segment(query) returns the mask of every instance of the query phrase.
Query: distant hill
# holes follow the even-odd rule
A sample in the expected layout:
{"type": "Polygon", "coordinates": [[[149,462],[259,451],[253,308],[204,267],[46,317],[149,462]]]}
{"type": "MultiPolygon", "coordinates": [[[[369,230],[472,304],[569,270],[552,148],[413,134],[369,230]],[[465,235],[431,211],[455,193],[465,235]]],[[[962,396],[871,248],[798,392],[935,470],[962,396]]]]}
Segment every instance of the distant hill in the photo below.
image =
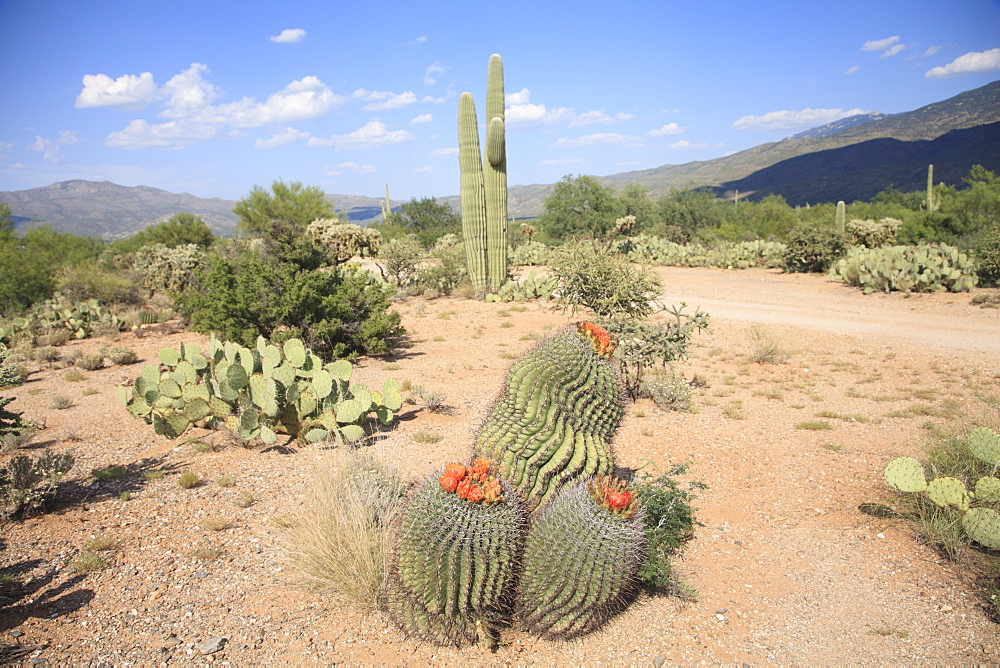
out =
{"type": "Polygon", "coordinates": [[[814,152],[784,160],[741,179],[725,183],[715,189],[721,196],[731,196],[736,191],[750,194],[753,200],[772,194],[780,194],[792,205],[841,200],[847,201],[868,200],[890,185],[905,193],[923,189],[926,184],[927,164],[933,164],[935,183],[959,184],[967,176],[972,165],[979,164],[994,172],[1000,172],[1000,122],[947,132],[934,140],[902,141],[892,138],[873,139],[844,147],[814,152]]]}
{"type": "MultiPolygon", "coordinates": [[[[16,229],[21,230],[34,223],[49,225],[56,230],[86,236],[98,236],[108,240],[125,238],[150,225],[162,222],[181,211],[200,216],[217,236],[232,236],[238,220],[232,210],[237,201],[215,198],[201,198],[185,193],[177,194],[147,186],[127,187],[108,182],[73,180],[26,190],[0,192],[0,201],[9,203],[16,229]]],[[[361,221],[381,216],[382,199],[349,195],[326,195],[337,210],[345,212],[352,221],[361,221]]]]}
{"type": "MultiPolygon", "coordinates": [[[[927,163],[935,164],[935,181],[958,185],[974,163],[999,172],[1000,80],[910,112],[887,115],[876,112],[855,116],[806,131],[777,142],[766,143],[726,157],[597,177],[601,182],[618,188],[633,182],[646,186],[653,198],[663,197],[673,189],[710,186],[723,196],[735,190],[755,199],[777,192],[793,203],[867,199],[890,185],[905,191],[923,188],[927,163]]],[[[116,240],[182,211],[201,216],[217,235],[232,235],[236,225],[232,200],[171,193],[147,186],[127,187],[111,183],[74,180],[22,191],[0,192],[0,201],[9,203],[18,229],[42,221],[61,231],[116,240]]],[[[530,218],[541,214],[555,184],[510,186],[508,211],[513,218],[530,218]]],[[[382,198],[335,194],[328,196],[338,211],[345,212],[352,221],[363,224],[381,216],[382,198]]],[[[459,211],[459,196],[437,198],[459,211]]],[[[402,202],[391,202],[396,209],[402,202]]]]}

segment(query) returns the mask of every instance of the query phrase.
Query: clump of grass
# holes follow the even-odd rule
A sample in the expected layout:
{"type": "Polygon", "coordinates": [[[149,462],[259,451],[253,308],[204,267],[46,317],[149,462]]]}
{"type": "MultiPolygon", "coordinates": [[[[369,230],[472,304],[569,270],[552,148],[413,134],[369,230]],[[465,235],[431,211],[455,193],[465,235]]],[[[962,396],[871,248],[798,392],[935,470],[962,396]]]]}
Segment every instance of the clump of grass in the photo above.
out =
{"type": "Polygon", "coordinates": [[[453,310],[446,310],[437,315],[437,319],[450,320],[452,315],[453,315],[457,312],[453,310]]]}
{"type": "Polygon", "coordinates": [[[973,305],[977,305],[983,308],[1000,308],[1000,291],[996,292],[988,293],[981,293],[974,296],[970,303],[973,305]]]}
{"type": "Polygon", "coordinates": [[[398,370],[402,368],[400,364],[396,363],[386,363],[382,365],[381,370],[386,371],[394,371],[398,370]]]}
{"type": "Polygon", "coordinates": [[[161,469],[152,469],[141,472],[141,477],[147,481],[153,481],[162,479],[165,475],[165,471],[161,469]]]}
{"type": "Polygon", "coordinates": [[[112,465],[101,469],[96,469],[91,472],[94,478],[98,480],[119,480],[125,476],[125,471],[123,467],[112,465]]]}
{"type": "Polygon", "coordinates": [[[499,326],[501,327],[499,328],[510,328],[514,326],[512,322],[507,320],[500,322],[499,326]]]}
{"type": "Polygon", "coordinates": [[[135,363],[139,358],[135,350],[124,346],[113,346],[107,350],[107,357],[113,365],[126,365],[135,363]]]}
{"type": "Polygon", "coordinates": [[[501,311],[497,311],[496,316],[502,318],[506,318],[511,317],[511,313],[507,310],[499,310],[501,311]]]}
{"type": "Polygon", "coordinates": [[[85,374],[75,369],[68,372],[63,376],[65,381],[73,383],[82,381],[86,379],[85,374]]]}
{"type": "Polygon", "coordinates": [[[537,332],[532,331],[524,334],[519,337],[519,340],[524,341],[533,341],[538,340],[542,338],[541,334],[537,332]]]}
{"type": "Polygon", "coordinates": [[[786,363],[789,354],[783,348],[780,337],[768,328],[762,325],[754,325],[748,329],[746,334],[750,348],[750,359],[754,362],[761,364],[777,364],[786,363]]]}
{"type": "Polygon", "coordinates": [[[55,346],[49,345],[42,345],[34,350],[33,355],[34,359],[39,362],[46,362],[51,363],[60,359],[61,355],[60,351],[55,346]]]}
{"type": "Polygon", "coordinates": [[[86,388],[81,391],[81,396],[91,396],[99,393],[100,392],[96,389],[92,388],[86,388]]]}
{"type": "Polygon", "coordinates": [[[226,553],[221,548],[215,547],[196,547],[187,552],[188,556],[198,560],[207,562],[216,560],[223,556],[226,553]]]}
{"type": "Polygon", "coordinates": [[[234,484],[233,480],[230,476],[226,475],[223,475],[216,477],[215,482],[217,486],[224,487],[228,487],[234,484]]]}
{"type": "Polygon", "coordinates": [[[98,554],[91,551],[83,551],[70,561],[68,566],[73,572],[84,574],[100,571],[108,567],[107,561],[98,554]]]}
{"type": "Polygon", "coordinates": [[[118,539],[112,535],[106,534],[99,534],[90,539],[84,546],[84,550],[95,553],[115,550],[119,545],[118,539]]]}
{"type": "Polygon", "coordinates": [[[103,356],[99,353],[89,353],[81,355],[74,360],[74,365],[79,368],[87,371],[91,371],[99,369],[103,367],[103,356]]]}
{"type": "Polygon", "coordinates": [[[834,427],[827,421],[821,420],[817,420],[815,421],[806,421],[800,422],[795,425],[795,428],[801,430],[809,430],[813,431],[830,430],[834,427]]]}
{"type": "Polygon", "coordinates": [[[746,417],[742,409],[742,402],[738,400],[732,400],[722,407],[722,411],[725,416],[731,419],[742,420],[746,417]]]}
{"type": "Polygon", "coordinates": [[[428,444],[437,443],[443,440],[443,437],[440,433],[432,431],[418,431],[411,434],[411,439],[417,443],[428,444]]]}
{"type": "Polygon", "coordinates": [[[190,471],[186,471],[179,476],[177,482],[178,486],[183,489],[191,489],[201,484],[201,479],[198,474],[190,471]]]}
{"type": "Polygon", "coordinates": [[[238,494],[233,500],[234,505],[240,508],[249,508],[256,501],[250,492],[244,491],[238,494]]]}
{"type": "Polygon", "coordinates": [[[291,563],[304,581],[319,590],[335,593],[366,609],[374,609],[385,579],[387,551],[391,538],[393,521],[397,514],[407,487],[395,470],[367,455],[350,451],[335,467],[330,465],[317,472],[310,495],[313,510],[302,517],[302,521],[289,536],[291,563]]]}
{"type": "Polygon", "coordinates": [[[522,305],[516,305],[509,307],[507,310],[511,312],[524,312],[528,309],[524,306],[522,305]]]}
{"type": "Polygon", "coordinates": [[[232,522],[229,518],[221,516],[210,516],[202,519],[199,526],[208,531],[222,531],[230,528],[233,526],[232,522]]]}
{"type": "Polygon", "coordinates": [[[842,446],[831,442],[825,442],[821,444],[821,448],[822,447],[833,452],[838,452],[842,450],[842,446]]]}

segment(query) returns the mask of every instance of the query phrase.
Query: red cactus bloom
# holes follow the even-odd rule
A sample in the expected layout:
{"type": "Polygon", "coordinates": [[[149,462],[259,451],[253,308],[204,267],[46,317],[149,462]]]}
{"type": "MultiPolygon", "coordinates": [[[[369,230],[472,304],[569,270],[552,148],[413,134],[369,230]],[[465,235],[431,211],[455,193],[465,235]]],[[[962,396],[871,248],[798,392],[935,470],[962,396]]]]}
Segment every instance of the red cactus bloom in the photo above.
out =
{"type": "Polygon", "coordinates": [[[606,500],[608,505],[611,509],[616,511],[626,509],[632,501],[632,496],[630,492],[626,491],[615,491],[609,489],[606,494],[606,500]]]}
{"type": "Polygon", "coordinates": [[[472,471],[480,477],[486,476],[491,466],[490,460],[485,458],[477,458],[472,465],[472,471]]]}
{"type": "Polygon", "coordinates": [[[467,473],[466,467],[460,463],[454,462],[446,465],[445,472],[446,475],[455,475],[460,479],[464,477],[467,473]]]}
{"type": "Polygon", "coordinates": [[[454,474],[446,473],[439,478],[439,482],[443,490],[448,493],[455,492],[462,478],[461,478],[454,474]]]}
{"type": "Polygon", "coordinates": [[[610,357],[616,347],[616,344],[608,332],[594,323],[587,321],[577,323],[578,330],[581,336],[591,341],[592,345],[598,354],[606,357],[610,357]]]}

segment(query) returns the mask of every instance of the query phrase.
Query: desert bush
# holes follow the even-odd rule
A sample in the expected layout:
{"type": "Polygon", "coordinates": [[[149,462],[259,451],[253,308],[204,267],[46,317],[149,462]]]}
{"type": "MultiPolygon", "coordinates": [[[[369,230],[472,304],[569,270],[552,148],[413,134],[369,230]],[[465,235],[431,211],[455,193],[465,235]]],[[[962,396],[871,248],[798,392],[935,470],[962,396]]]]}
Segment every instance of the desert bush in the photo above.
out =
{"type": "Polygon", "coordinates": [[[161,243],[142,247],[126,258],[125,262],[130,268],[141,276],[144,286],[152,290],[164,291],[173,294],[182,292],[191,285],[196,274],[207,265],[207,256],[204,248],[196,244],[189,244],[172,247],[161,243]]]}
{"type": "Polygon", "coordinates": [[[653,312],[652,302],[661,294],[659,280],[644,268],[633,265],[621,254],[599,250],[590,241],[579,241],[562,246],[555,250],[550,260],[550,270],[559,283],[559,299],[563,307],[574,312],[581,307],[591,309],[598,316],[604,318],[645,318],[653,312]]]}
{"type": "Polygon", "coordinates": [[[54,346],[47,345],[36,348],[33,354],[34,360],[41,362],[48,362],[50,363],[58,360],[61,356],[61,352],[54,346]]]}
{"type": "Polygon", "coordinates": [[[57,290],[69,300],[78,302],[92,299],[96,299],[104,303],[133,304],[141,302],[140,288],[131,281],[117,273],[109,270],[96,261],[89,261],[63,268],[56,284],[57,290]]]}
{"type": "Polygon", "coordinates": [[[650,398],[659,408],[665,411],[689,411],[691,407],[691,387],[681,376],[668,369],[660,369],[644,376],[639,386],[638,393],[640,397],[650,398]]]}
{"type": "Polygon", "coordinates": [[[74,364],[75,366],[84,370],[91,371],[102,368],[104,359],[102,354],[98,353],[89,353],[81,355],[75,359],[74,364]]]}
{"type": "Polygon", "coordinates": [[[996,223],[983,234],[974,251],[974,255],[980,286],[1000,287],[1000,223],[996,223]]]}
{"type": "Polygon", "coordinates": [[[319,355],[327,359],[356,356],[360,354],[382,354],[388,351],[394,338],[402,333],[399,314],[389,310],[391,290],[370,273],[355,266],[346,265],[321,271],[301,270],[294,264],[265,259],[261,254],[249,250],[231,259],[216,257],[197,284],[178,297],[178,308],[189,321],[192,330],[204,333],[215,332],[223,339],[249,346],[255,346],[258,335],[277,343],[299,337],[319,355]]]}
{"type": "Polygon", "coordinates": [[[0,348],[0,388],[3,388],[22,385],[28,374],[27,370],[19,355],[15,354],[12,350],[0,348]]]}
{"type": "Polygon", "coordinates": [[[782,345],[780,337],[767,327],[758,324],[750,327],[746,332],[750,350],[750,360],[760,364],[774,364],[783,363],[787,360],[788,356],[782,345]]]}
{"type": "Polygon", "coordinates": [[[641,503],[645,513],[647,556],[639,570],[638,577],[645,586],[655,589],[675,587],[669,560],[694,534],[694,510],[691,505],[695,491],[707,487],[702,483],[694,481],[683,486],[673,478],[687,473],[687,465],[680,465],[664,473],[654,474],[639,470],[631,483],[641,503]]]}
{"type": "Polygon", "coordinates": [[[60,479],[72,468],[74,460],[71,454],[47,451],[36,458],[26,455],[19,455],[12,458],[0,469],[0,517],[7,519],[24,515],[27,512],[41,508],[55,493],[60,479]]]}
{"type": "Polygon", "coordinates": [[[547,301],[558,293],[559,284],[556,278],[549,276],[538,276],[536,271],[532,270],[527,277],[521,280],[513,280],[505,281],[500,287],[499,293],[486,295],[486,301],[505,302],[521,302],[536,299],[543,301],[547,301]]]}
{"type": "Polygon", "coordinates": [[[900,220],[893,218],[883,218],[877,222],[871,219],[855,219],[848,222],[845,227],[848,235],[853,244],[871,248],[877,248],[883,246],[895,244],[897,231],[902,224],[900,220]]]}
{"type": "Polygon", "coordinates": [[[424,253],[418,242],[415,235],[407,235],[407,236],[389,241],[381,245],[378,255],[379,266],[383,276],[387,281],[399,287],[404,287],[415,278],[419,262],[424,253]]]}
{"type": "Polygon", "coordinates": [[[665,370],[672,362],[686,359],[694,333],[709,329],[709,315],[697,309],[694,314],[685,312],[686,303],[664,310],[665,319],[651,322],[625,317],[603,319],[600,324],[618,340],[614,355],[619,362],[626,391],[631,398],[642,397],[641,388],[646,373],[656,369],[665,370]]]}
{"type": "Polygon", "coordinates": [[[71,399],[63,395],[53,395],[50,400],[50,407],[57,410],[64,410],[69,408],[73,405],[71,399]]]}
{"type": "Polygon", "coordinates": [[[337,466],[318,471],[311,490],[311,509],[289,535],[291,561],[294,567],[305,581],[317,589],[334,593],[366,609],[375,609],[386,575],[386,554],[391,541],[393,524],[407,488],[396,470],[366,454],[351,450],[337,466]]]}
{"type": "Polygon", "coordinates": [[[113,346],[107,350],[107,357],[113,365],[126,365],[134,363],[138,360],[138,356],[135,350],[124,346],[113,346]]]}
{"type": "Polygon", "coordinates": [[[956,292],[968,291],[975,286],[977,279],[975,264],[964,254],[949,245],[933,245],[880,247],[875,249],[860,247],[851,248],[845,257],[837,261],[830,269],[831,277],[863,289],[866,295],[876,291],[933,292],[947,291],[956,292]]]}
{"type": "Polygon", "coordinates": [[[847,246],[844,237],[834,231],[816,227],[798,227],[791,232],[786,240],[786,253],[784,259],[784,269],[789,272],[814,272],[821,273],[827,271],[832,264],[844,254],[847,246]]]}
{"type": "MultiPolygon", "coordinates": [[[[438,264],[418,269],[416,276],[417,285],[426,290],[434,290],[439,294],[450,295],[462,282],[468,278],[468,273],[465,262],[465,254],[464,245],[455,243],[449,244],[441,244],[442,236],[435,248],[435,254],[439,259],[438,264]]],[[[445,235],[453,238],[456,235],[445,235]]]]}

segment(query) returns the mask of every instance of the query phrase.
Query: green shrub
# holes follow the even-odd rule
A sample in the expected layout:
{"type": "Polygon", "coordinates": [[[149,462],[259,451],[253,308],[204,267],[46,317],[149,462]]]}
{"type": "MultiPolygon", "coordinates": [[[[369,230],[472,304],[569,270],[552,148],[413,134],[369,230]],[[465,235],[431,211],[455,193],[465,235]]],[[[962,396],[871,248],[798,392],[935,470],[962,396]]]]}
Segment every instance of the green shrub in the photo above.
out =
{"type": "Polygon", "coordinates": [[[508,260],[511,265],[520,266],[534,266],[547,264],[550,256],[551,249],[544,244],[530,240],[526,242],[509,247],[508,252],[508,260]]]}
{"type": "Polygon", "coordinates": [[[1000,223],[995,223],[982,237],[974,252],[980,286],[987,286],[1000,287],[1000,223]]]}
{"type": "Polygon", "coordinates": [[[112,346],[107,352],[107,356],[110,362],[114,365],[125,365],[135,363],[138,359],[136,351],[130,348],[123,346],[112,346]]]}
{"type": "Polygon", "coordinates": [[[662,411],[689,411],[691,407],[691,388],[684,378],[670,370],[661,369],[644,377],[639,388],[639,395],[651,399],[662,411]]]}
{"type": "MultiPolygon", "coordinates": [[[[465,262],[465,250],[462,244],[443,245],[441,237],[435,247],[435,254],[439,259],[439,263],[429,267],[419,269],[416,276],[417,284],[426,291],[428,289],[436,291],[440,294],[449,295],[468,277],[468,273],[465,262]]],[[[455,237],[450,234],[446,237],[455,237]]]]}
{"type": "Polygon", "coordinates": [[[55,492],[60,479],[72,468],[75,459],[68,453],[55,453],[47,451],[36,458],[25,455],[19,455],[12,458],[0,470],[0,518],[6,519],[22,515],[28,511],[40,508],[55,492]]]}
{"type": "Polygon", "coordinates": [[[604,318],[624,317],[631,318],[645,318],[653,312],[652,302],[659,296],[661,289],[659,280],[644,268],[635,266],[624,255],[599,249],[590,241],[579,241],[560,247],[554,251],[550,260],[550,268],[560,287],[559,299],[565,308],[575,311],[579,307],[589,308],[598,316],[604,318]]]}
{"type": "Polygon", "coordinates": [[[90,353],[88,354],[83,354],[76,358],[74,362],[75,366],[84,370],[91,371],[99,369],[103,367],[103,356],[99,353],[90,353]]]}
{"type": "Polygon", "coordinates": [[[870,219],[861,220],[857,218],[846,223],[846,232],[854,244],[870,248],[877,248],[883,246],[895,244],[897,232],[903,221],[893,218],[883,218],[877,221],[870,219]]]}
{"type": "Polygon", "coordinates": [[[799,227],[792,231],[786,240],[786,253],[784,259],[784,269],[789,272],[814,272],[819,273],[826,272],[832,264],[843,255],[846,249],[846,240],[837,232],[816,227],[799,227]]]}
{"type": "Polygon", "coordinates": [[[140,289],[133,282],[115,272],[110,271],[96,261],[88,261],[63,269],[57,283],[57,290],[68,299],[77,302],[95,299],[105,303],[135,304],[141,301],[140,289]]]}
{"type": "Polygon", "coordinates": [[[639,570],[638,577],[643,584],[651,588],[664,588],[673,586],[675,582],[672,576],[669,560],[687,540],[693,537],[694,511],[691,505],[694,490],[707,488],[702,482],[692,482],[683,487],[673,478],[687,473],[687,465],[680,465],[663,474],[655,475],[640,471],[631,484],[640,500],[645,513],[647,548],[647,556],[639,570]]]}
{"type": "Polygon", "coordinates": [[[196,285],[178,297],[178,307],[190,323],[191,329],[203,333],[216,332],[220,338],[250,347],[254,346],[259,335],[277,343],[299,337],[320,356],[329,359],[388,352],[392,339],[402,333],[400,314],[388,310],[391,290],[367,271],[347,265],[326,270],[302,270],[294,264],[265,259],[259,252],[248,250],[230,259],[215,257],[196,285]]]}
{"type": "Polygon", "coordinates": [[[408,235],[402,238],[390,240],[381,245],[378,254],[378,258],[383,276],[386,280],[399,287],[403,287],[416,277],[418,263],[423,255],[423,251],[416,239],[415,235],[408,235]]]}

